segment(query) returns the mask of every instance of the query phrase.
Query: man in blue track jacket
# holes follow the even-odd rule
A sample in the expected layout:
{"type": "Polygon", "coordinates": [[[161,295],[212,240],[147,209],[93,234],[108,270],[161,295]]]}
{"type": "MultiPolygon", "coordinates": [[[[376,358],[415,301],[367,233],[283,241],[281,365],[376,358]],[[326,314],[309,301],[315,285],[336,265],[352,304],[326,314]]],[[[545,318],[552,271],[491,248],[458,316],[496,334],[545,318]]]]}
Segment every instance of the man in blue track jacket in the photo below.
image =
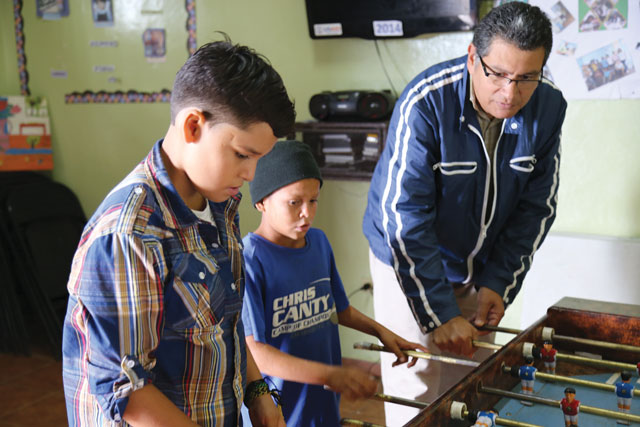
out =
{"type": "MultiPolygon", "coordinates": [[[[516,297],[536,251],[544,239],[555,217],[560,157],[560,135],[567,104],[557,88],[542,78],[542,70],[552,47],[551,22],[539,8],[520,2],[509,2],[491,10],[477,26],[466,56],[438,64],[420,73],[406,88],[398,100],[391,120],[386,145],[372,178],[362,230],[369,241],[376,320],[409,340],[421,342],[432,350],[470,356],[474,354],[473,340],[481,338],[478,328],[484,324],[497,325],[503,316],[505,308],[516,297]]],[[[390,370],[382,354],[384,393],[431,402],[466,373],[457,366],[447,374],[441,364],[422,361],[422,370],[390,370]]],[[[410,419],[412,408],[386,404],[387,423],[395,426],[410,419]]],[[[473,357],[482,359],[479,350],[473,357]]]]}

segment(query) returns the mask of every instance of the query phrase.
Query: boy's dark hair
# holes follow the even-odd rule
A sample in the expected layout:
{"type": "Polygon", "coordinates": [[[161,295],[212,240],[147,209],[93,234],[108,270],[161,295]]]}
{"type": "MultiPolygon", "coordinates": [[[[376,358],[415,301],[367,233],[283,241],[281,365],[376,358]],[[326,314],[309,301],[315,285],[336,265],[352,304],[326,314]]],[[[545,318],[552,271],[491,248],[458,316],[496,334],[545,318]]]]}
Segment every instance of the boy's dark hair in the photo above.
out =
{"type": "Polygon", "coordinates": [[[171,95],[171,123],[175,123],[175,119],[180,110],[187,107],[195,107],[202,110],[209,125],[225,122],[230,123],[243,129],[256,122],[267,122],[276,137],[283,137],[291,133],[295,120],[295,110],[293,104],[289,98],[281,78],[265,57],[248,47],[232,43],[227,35],[224,41],[211,42],[200,47],[186,62],[176,74],[171,95]]]}
{"type": "Polygon", "coordinates": [[[626,371],[622,371],[624,372],[621,372],[621,379],[624,381],[628,381],[630,380],[632,375],[631,372],[626,371]]]}
{"type": "Polygon", "coordinates": [[[552,36],[552,28],[550,20],[539,7],[518,1],[513,1],[493,8],[478,24],[475,28],[472,42],[480,56],[487,56],[491,44],[497,37],[515,45],[522,50],[531,51],[543,46],[545,53],[543,64],[545,65],[551,51],[553,41],[552,36]]]}
{"type": "Polygon", "coordinates": [[[576,390],[572,387],[567,387],[566,389],[565,387],[564,393],[567,394],[567,393],[576,394],[576,390]]]}

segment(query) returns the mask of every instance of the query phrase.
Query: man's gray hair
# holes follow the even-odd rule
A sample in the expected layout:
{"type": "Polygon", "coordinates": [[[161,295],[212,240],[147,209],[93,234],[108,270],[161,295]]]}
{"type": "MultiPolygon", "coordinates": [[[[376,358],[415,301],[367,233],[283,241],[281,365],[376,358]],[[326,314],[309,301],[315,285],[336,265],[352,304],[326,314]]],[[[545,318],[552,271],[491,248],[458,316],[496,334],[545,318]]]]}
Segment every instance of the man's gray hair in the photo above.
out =
{"type": "Polygon", "coordinates": [[[552,29],[550,20],[539,7],[518,1],[512,1],[494,8],[481,20],[475,28],[472,42],[480,56],[488,55],[491,44],[495,39],[499,38],[516,46],[522,50],[531,51],[543,47],[545,52],[543,66],[546,62],[552,49],[552,29]]]}

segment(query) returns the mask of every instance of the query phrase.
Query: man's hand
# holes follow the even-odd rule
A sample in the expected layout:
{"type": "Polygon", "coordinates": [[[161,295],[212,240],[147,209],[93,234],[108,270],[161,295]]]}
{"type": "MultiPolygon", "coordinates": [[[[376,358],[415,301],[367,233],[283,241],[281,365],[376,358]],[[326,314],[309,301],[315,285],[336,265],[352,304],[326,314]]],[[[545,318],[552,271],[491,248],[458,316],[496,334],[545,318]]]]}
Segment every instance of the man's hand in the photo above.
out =
{"type": "MultiPolygon", "coordinates": [[[[475,326],[479,328],[487,324],[493,326],[497,326],[504,315],[505,311],[503,300],[498,293],[486,287],[480,287],[477,297],[477,309],[473,321],[475,326]]],[[[482,336],[488,334],[490,331],[479,332],[482,336]]]]}
{"type": "Polygon", "coordinates": [[[478,335],[477,329],[468,321],[461,316],[458,316],[451,319],[433,331],[433,341],[441,350],[451,352],[469,357],[473,356],[475,349],[472,344],[472,340],[476,339],[478,335]]]}
{"type": "Polygon", "coordinates": [[[270,394],[265,394],[254,399],[249,410],[250,419],[253,426],[270,427],[286,427],[284,419],[280,410],[276,407],[270,394]]]}
{"type": "MultiPolygon", "coordinates": [[[[386,328],[382,328],[378,333],[379,338],[383,345],[392,351],[396,355],[397,359],[393,362],[392,366],[396,366],[407,362],[409,358],[404,354],[403,350],[416,350],[424,352],[428,352],[427,348],[417,343],[411,342],[404,339],[386,328]]],[[[406,367],[411,367],[415,365],[418,359],[414,356],[411,361],[406,367]]]]}
{"type": "Polygon", "coordinates": [[[328,381],[327,388],[335,392],[340,393],[346,397],[353,400],[361,398],[371,397],[377,391],[378,383],[374,377],[363,370],[351,367],[346,367],[334,366],[328,377],[328,381]]]}

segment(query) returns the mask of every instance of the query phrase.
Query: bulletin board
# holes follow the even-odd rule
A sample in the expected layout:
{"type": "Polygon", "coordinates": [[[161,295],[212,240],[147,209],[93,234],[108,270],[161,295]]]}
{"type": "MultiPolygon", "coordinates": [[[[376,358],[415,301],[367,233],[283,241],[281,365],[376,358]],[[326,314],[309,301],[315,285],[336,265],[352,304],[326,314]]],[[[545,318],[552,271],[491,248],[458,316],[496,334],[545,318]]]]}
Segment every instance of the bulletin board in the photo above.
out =
{"type": "Polygon", "coordinates": [[[51,93],[51,87],[57,88],[54,92],[63,94],[65,103],[144,103],[169,102],[171,85],[176,72],[197,47],[196,32],[195,0],[87,0],[80,2],[68,0],[13,0],[16,43],[21,95],[51,93]]]}
{"type": "MultiPolygon", "coordinates": [[[[553,37],[553,47],[543,73],[560,88],[567,99],[603,99],[640,98],[640,2],[636,0],[521,0],[540,7],[552,21],[553,37]]],[[[496,5],[510,0],[495,0],[496,5]]]]}
{"type": "Polygon", "coordinates": [[[45,170],[51,170],[53,166],[50,125],[46,100],[40,97],[12,96],[0,96],[0,171],[45,170]]]}
{"type": "Polygon", "coordinates": [[[554,35],[554,44],[547,66],[551,78],[560,88],[567,99],[605,99],[640,98],[640,71],[637,67],[640,63],[640,2],[625,0],[531,0],[532,3],[542,8],[552,20],[554,35]]]}

